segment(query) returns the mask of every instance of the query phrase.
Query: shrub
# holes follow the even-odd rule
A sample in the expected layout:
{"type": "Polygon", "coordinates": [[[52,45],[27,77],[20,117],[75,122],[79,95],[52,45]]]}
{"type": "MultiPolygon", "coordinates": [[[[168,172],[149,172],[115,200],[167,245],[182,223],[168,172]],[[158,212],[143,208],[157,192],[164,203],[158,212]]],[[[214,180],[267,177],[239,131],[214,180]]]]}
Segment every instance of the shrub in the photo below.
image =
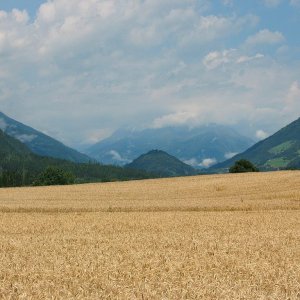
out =
{"type": "Polygon", "coordinates": [[[259,169],[253,164],[250,161],[243,159],[240,160],[235,162],[235,163],[231,168],[230,166],[229,172],[232,173],[237,173],[254,172],[259,172],[259,169]]]}

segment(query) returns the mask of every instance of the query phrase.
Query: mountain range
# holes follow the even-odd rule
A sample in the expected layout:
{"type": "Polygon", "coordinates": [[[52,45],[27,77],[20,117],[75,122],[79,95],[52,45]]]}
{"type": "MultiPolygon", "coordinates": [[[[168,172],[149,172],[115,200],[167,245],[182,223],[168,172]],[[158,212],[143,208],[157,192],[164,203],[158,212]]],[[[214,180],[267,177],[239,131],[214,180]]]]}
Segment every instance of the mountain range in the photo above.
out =
{"type": "Polygon", "coordinates": [[[299,118],[269,137],[257,143],[245,151],[224,162],[218,164],[212,167],[209,171],[216,172],[226,172],[230,166],[234,164],[234,162],[241,159],[245,159],[249,160],[262,170],[268,171],[269,170],[300,168],[300,118],[299,118]]]}
{"type": "Polygon", "coordinates": [[[78,162],[82,163],[91,161],[92,159],[86,155],[79,152],[69,147],[47,135],[40,132],[11,118],[0,112],[0,129],[8,135],[15,138],[24,144],[34,153],[39,155],[44,156],[62,159],[68,160],[74,162],[78,162]]]}
{"type": "Polygon", "coordinates": [[[105,164],[126,165],[141,155],[146,153],[153,149],[158,149],[166,152],[172,155],[190,165],[199,168],[208,167],[212,164],[223,161],[232,156],[245,150],[255,143],[251,139],[241,135],[233,129],[229,127],[213,124],[192,128],[183,126],[179,127],[153,128],[138,131],[136,130],[120,130],[116,132],[110,137],[97,143],[86,150],[85,153],[91,157],[105,164]]]}
{"type": "Polygon", "coordinates": [[[118,131],[109,138],[91,147],[89,154],[102,162],[120,164],[125,167],[98,164],[88,156],[66,146],[52,138],[34,129],[12,119],[0,112],[0,187],[3,183],[3,173],[9,185],[30,185],[35,177],[48,166],[56,166],[75,175],[77,182],[87,182],[121,180],[161,177],[194,175],[198,173],[191,165],[204,168],[206,163],[219,160],[220,161],[227,157],[232,157],[207,169],[206,173],[225,173],[237,160],[246,159],[255,164],[260,170],[265,171],[284,169],[300,168],[300,118],[280,130],[271,136],[257,143],[239,154],[233,156],[233,154],[253,143],[250,139],[243,137],[230,128],[218,125],[209,125],[196,128],[179,127],[171,128],[149,129],[138,131],[118,131]]]}
{"type": "Polygon", "coordinates": [[[130,169],[142,170],[152,174],[158,175],[160,177],[168,177],[181,176],[196,175],[197,173],[195,169],[179,160],[175,157],[170,155],[164,151],[156,150],[152,150],[147,153],[142,155],[129,164],[126,165],[125,168],[130,169]]]}
{"type": "Polygon", "coordinates": [[[131,169],[126,169],[115,166],[106,166],[95,163],[76,163],[69,161],[55,158],[40,156],[34,153],[23,143],[13,137],[9,136],[0,129],[0,186],[18,186],[31,185],[40,173],[44,171],[47,167],[52,166],[57,167],[67,172],[74,174],[77,183],[90,182],[124,180],[141,179],[151,178],[156,177],[143,171],[131,169]]]}

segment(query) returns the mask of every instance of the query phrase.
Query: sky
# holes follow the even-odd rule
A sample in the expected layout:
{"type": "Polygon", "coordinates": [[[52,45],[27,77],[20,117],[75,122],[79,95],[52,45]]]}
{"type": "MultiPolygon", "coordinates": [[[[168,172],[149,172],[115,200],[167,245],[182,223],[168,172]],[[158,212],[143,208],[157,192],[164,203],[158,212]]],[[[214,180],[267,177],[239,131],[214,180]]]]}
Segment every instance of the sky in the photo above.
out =
{"type": "Polygon", "coordinates": [[[72,146],[81,147],[97,142],[122,127],[139,129],[181,125],[196,126],[209,123],[228,125],[253,138],[262,139],[300,116],[300,0],[72,0],[32,1],[24,0],[0,0],[0,110],[11,117],[42,131],[72,146]]]}

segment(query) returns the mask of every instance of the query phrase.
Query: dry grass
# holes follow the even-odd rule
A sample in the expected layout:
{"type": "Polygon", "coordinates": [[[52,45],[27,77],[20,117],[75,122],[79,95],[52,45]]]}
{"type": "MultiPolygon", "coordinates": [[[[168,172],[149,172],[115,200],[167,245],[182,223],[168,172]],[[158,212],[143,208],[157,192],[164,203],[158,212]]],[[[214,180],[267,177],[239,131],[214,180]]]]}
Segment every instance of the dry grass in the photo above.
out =
{"type": "Polygon", "coordinates": [[[208,176],[119,183],[96,184],[66,187],[9,189],[0,189],[0,298],[7,299],[300,299],[300,171],[255,174],[208,176]]]}

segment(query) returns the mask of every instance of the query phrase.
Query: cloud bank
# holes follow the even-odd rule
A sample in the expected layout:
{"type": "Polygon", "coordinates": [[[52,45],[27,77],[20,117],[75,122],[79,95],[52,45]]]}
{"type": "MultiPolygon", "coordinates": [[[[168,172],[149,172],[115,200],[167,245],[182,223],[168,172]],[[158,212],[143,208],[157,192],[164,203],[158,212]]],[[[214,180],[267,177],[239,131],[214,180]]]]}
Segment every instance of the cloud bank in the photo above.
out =
{"type": "MultiPolygon", "coordinates": [[[[252,131],[253,137],[257,130],[271,131],[298,116],[298,83],[300,79],[299,55],[295,53],[291,62],[288,55],[293,52],[285,32],[262,25],[259,13],[239,13],[237,1],[222,1],[217,5],[205,0],[109,0],[54,0],[43,3],[32,19],[26,10],[0,11],[0,110],[69,144],[76,145],[94,142],[121,126],[144,127],[161,127],[182,124],[198,124],[209,122],[228,124],[258,124],[252,131]],[[224,13],[223,8],[229,7],[234,13],[224,13]],[[285,56],[278,50],[283,48],[289,53],[285,56]]],[[[275,9],[281,1],[265,1],[266,5],[275,9]]],[[[289,3],[296,6],[298,1],[294,0],[289,3]]]]}

